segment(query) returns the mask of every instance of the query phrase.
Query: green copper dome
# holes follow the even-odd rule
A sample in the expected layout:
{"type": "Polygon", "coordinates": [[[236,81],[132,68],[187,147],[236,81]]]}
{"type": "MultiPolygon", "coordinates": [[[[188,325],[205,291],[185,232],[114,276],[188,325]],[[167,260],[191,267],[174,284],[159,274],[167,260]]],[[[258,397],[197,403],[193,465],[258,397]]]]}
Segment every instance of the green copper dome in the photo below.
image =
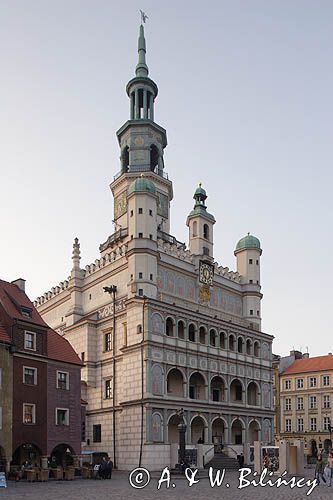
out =
{"type": "Polygon", "coordinates": [[[130,194],[136,192],[143,192],[141,191],[148,192],[155,194],[156,190],[155,186],[152,181],[142,176],[133,181],[129,187],[128,194],[130,194]]]}
{"type": "Polygon", "coordinates": [[[259,239],[249,233],[246,236],[239,240],[239,242],[237,243],[235,251],[239,251],[245,249],[256,249],[261,250],[260,246],[260,242],[259,239]]]}
{"type": "Polygon", "coordinates": [[[206,192],[202,187],[201,183],[199,183],[199,185],[194,194],[193,198],[196,199],[196,197],[201,197],[205,199],[207,198],[207,196],[206,192]]]}

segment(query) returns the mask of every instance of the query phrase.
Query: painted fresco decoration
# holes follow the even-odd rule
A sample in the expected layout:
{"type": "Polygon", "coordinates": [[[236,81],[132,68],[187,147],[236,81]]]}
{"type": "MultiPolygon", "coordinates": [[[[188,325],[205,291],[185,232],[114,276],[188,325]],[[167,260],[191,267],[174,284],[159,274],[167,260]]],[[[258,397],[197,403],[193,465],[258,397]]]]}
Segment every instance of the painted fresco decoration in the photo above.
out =
{"type": "Polygon", "coordinates": [[[158,196],[157,205],[157,214],[166,219],[168,219],[169,205],[169,203],[168,196],[162,193],[158,192],[157,193],[157,198],[158,196]]]}
{"type": "Polygon", "coordinates": [[[124,214],[126,213],[127,209],[127,195],[126,191],[124,191],[114,198],[114,219],[116,220],[124,214]]]}

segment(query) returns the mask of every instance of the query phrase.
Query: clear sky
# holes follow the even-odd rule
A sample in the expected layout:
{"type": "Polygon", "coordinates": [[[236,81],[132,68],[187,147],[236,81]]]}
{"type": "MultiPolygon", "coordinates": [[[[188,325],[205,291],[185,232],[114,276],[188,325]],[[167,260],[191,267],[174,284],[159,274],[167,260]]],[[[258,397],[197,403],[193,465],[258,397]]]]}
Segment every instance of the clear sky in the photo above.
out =
{"type": "Polygon", "coordinates": [[[98,247],[113,231],[113,202],[108,185],[119,168],[119,152],[115,132],[129,117],[129,105],[124,86],[135,72],[140,7],[150,16],[146,24],[147,58],[151,76],[160,88],[155,107],[155,121],[167,129],[169,143],[165,153],[166,170],[174,184],[174,199],[171,206],[171,232],[180,240],[187,241],[186,217],[193,205],[192,195],[199,180],[209,195],[208,210],[216,216],[214,258],[221,264],[235,270],[234,246],[249,231],[259,237],[262,244],[263,330],[275,335],[274,352],[286,355],[291,348],[309,347],[311,356],[333,351],[331,318],[333,277],[332,266],[332,202],[333,34],[333,1],[285,0],[174,1],[56,0],[0,0],[0,120],[1,216],[0,277],[10,281],[21,276],[27,280],[27,291],[32,299],[56,285],[70,274],[73,237],[78,236],[81,243],[83,267],[99,257],[98,247]]]}

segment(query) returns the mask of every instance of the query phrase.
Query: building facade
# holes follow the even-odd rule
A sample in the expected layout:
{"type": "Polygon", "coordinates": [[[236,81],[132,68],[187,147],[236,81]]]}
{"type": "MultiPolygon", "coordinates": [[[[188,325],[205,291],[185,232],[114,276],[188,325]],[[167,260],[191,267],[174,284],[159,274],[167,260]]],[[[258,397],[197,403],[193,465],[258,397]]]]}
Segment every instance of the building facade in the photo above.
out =
{"type": "Polygon", "coordinates": [[[19,465],[27,461],[45,466],[48,460],[54,456],[58,463],[65,464],[66,460],[72,460],[73,456],[81,454],[81,375],[80,377],[81,361],[67,340],[48,327],[26,295],[24,280],[20,280],[10,283],[0,280],[0,323],[3,327],[2,337],[6,342],[6,354],[1,356],[2,382],[6,384],[0,392],[6,395],[3,415],[2,428],[5,438],[0,444],[6,443],[5,456],[7,470],[10,464],[19,465]]]}
{"type": "Polygon", "coordinates": [[[12,401],[13,397],[12,376],[12,357],[10,351],[10,338],[7,332],[6,326],[0,320],[0,472],[6,471],[8,462],[12,452],[12,401]]]}
{"type": "Polygon", "coordinates": [[[306,455],[315,459],[319,452],[328,452],[332,447],[332,439],[330,428],[332,422],[333,386],[333,354],[309,358],[307,354],[301,359],[297,359],[282,371],[280,377],[280,431],[279,438],[293,442],[294,439],[304,439],[306,455]]]}
{"type": "Polygon", "coordinates": [[[194,206],[187,218],[189,237],[187,246],[170,234],[170,206],[173,196],[172,183],[164,169],[164,150],[167,144],[166,130],[156,123],[154,110],[158,89],[156,83],[148,77],[144,29],[141,24],[138,49],[139,58],[135,76],[126,86],[130,102],[130,118],[117,132],[120,149],[121,167],[110,186],[114,200],[114,232],[100,246],[99,259],[82,269],[80,265],[80,243],[74,240],[71,273],[68,278],[37,299],[35,303],[43,319],[67,339],[79,355],[84,365],[82,371],[82,396],[87,402],[86,450],[108,451],[119,468],[131,468],[143,463],[153,469],[178,462],[173,451],[178,442],[178,412],[182,407],[187,428],[186,437],[188,447],[196,448],[198,441],[210,447],[214,441],[235,448],[258,439],[271,443],[273,437],[272,372],[272,336],[261,331],[260,241],[250,233],[239,241],[235,250],[237,272],[231,271],[214,260],[214,234],[215,217],[207,211],[205,191],[200,184],[194,193],[194,206]]]}

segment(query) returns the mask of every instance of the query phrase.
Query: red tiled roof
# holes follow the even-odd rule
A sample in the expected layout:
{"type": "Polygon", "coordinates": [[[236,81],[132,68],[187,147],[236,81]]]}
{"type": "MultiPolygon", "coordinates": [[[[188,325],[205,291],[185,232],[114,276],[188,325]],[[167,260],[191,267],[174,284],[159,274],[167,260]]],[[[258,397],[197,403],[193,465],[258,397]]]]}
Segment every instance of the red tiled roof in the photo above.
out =
{"type": "Polygon", "coordinates": [[[321,356],[296,360],[283,372],[283,375],[287,374],[308,373],[306,372],[324,371],[333,370],[333,355],[324,355],[326,356],[321,356]]]}
{"type": "Polygon", "coordinates": [[[48,331],[48,357],[52,359],[68,363],[82,365],[82,361],[76,353],[73,348],[67,340],[63,337],[54,331],[50,329],[48,331]]]}
{"type": "Polygon", "coordinates": [[[0,342],[10,343],[11,341],[11,340],[4,325],[0,322],[0,342]]]}
{"type": "Polygon", "coordinates": [[[0,301],[7,313],[10,317],[22,320],[42,326],[47,328],[47,325],[41,317],[32,303],[29,299],[27,295],[15,284],[0,280],[0,301]],[[28,308],[32,310],[31,318],[27,317],[23,315],[21,310],[21,306],[28,308]]]}

